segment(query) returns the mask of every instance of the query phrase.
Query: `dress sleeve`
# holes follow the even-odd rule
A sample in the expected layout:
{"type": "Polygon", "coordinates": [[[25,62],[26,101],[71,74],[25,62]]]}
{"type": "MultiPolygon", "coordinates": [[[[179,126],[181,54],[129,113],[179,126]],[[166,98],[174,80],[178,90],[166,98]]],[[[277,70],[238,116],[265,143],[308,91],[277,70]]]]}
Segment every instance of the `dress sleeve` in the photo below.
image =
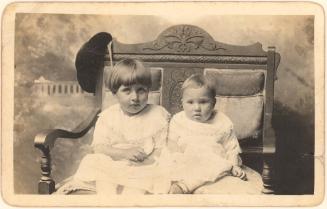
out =
{"type": "Polygon", "coordinates": [[[170,152],[180,152],[179,142],[180,136],[178,132],[178,126],[174,119],[172,119],[171,123],[170,121],[168,132],[167,147],[170,152]]]}
{"type": "Polygon", "coordinates": [[[168,129],[169,125],[170,115],[166,110],[163,110],[162,114],[163,118],[162,119],[162,123],[159,123],[161,127],[159,129],[154,135],[153,137],[155,141],[155,148],[161,148],[165,146],[166,146],[167,142],[168,129]]]}
{"type": "Polygon", "coordinates": [[[241,154],[241,149],[237,138],[233,129],[233,127],[231,124],[230,130],[229,128],[225,136],[222,144],[226,152],[226,158],[234,165],[238,165],[239,167],[242,163],[242,161],[239,155],[240,152],[241,154]]]}
{"type": "Polygon", "coordinates": [[[101,114],[96,123],[93,135],[93,140],[91,146],[93,147],[97,145],[102,144],[110,145],[111,140],[110,139],[109,131],[106,122],[105,124],[105,119],[101,114]]]}

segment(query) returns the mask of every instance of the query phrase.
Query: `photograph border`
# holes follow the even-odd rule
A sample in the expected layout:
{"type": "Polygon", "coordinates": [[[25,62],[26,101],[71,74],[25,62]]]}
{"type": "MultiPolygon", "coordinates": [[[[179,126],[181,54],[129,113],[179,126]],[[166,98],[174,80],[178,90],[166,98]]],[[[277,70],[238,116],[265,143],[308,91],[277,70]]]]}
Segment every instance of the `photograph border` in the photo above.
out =
{"type": "Polygon", "coordinates": [[[2,70],[1,101],[1,169],[2,197],[7,204],[18,206],[85,206],[314,206],[320,204],[324,197],[325,183],[324,179],[325,159],[325,145],[324,141],[325,115],[324,109],[325,89],[324,81],[325,39],[325,27],[324,10],[321,5],[313,2],[187,2],[182,2],[52,2],[39,2],[35,3],[20,2],[9,4],[3,13],[2,22],[2,59],[1,66],[2,70]],[[140,15],[159,15],[167,12],[173,16],[178,11],[178,16],[185,17],[194,13],[195,9],[200,16],[204,10],[206,15],[307,15],[315,15],[314,27],[315,93],[315,116],[314,189],[314,195],[247,195],[245,199],[243,195],[149,195],[131,196],[125,195],[106,197],[91,195],[76,195],[72,196],[52,195],[27,195],[15,194],[13,190],[13,139],[13,122],[14,114],[13,110],[14,104],[14,69],[15,21],[15,14],[20,13],[85,14],[140,15]]]}

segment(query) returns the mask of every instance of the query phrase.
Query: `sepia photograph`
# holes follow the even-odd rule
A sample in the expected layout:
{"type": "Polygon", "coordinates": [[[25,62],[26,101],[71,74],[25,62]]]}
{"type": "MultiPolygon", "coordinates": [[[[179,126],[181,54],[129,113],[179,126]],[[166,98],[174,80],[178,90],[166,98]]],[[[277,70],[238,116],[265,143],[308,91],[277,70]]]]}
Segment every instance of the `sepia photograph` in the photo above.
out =
{"type": "Polygon", "coordinates": [[[75,3],[40,3],[15,3],[7,6],[3,16],[2,35],[2,128],[1,159],[2,197],[9,205],[24,206],[312,206],[320,204],[324,196],[324,43],[324,20],[323,9],[315,3],[280,2],[276,4],[259,2],[201,2],[75,3]]]}

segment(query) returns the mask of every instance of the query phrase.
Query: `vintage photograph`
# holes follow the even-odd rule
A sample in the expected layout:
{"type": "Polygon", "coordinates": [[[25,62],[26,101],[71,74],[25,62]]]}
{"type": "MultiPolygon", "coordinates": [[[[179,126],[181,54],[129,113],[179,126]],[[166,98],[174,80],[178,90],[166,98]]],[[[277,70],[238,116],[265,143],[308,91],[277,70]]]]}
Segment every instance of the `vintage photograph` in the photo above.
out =
{"type": "MultiPolygon", "coordinates": [[[[12,183],[3,185],[10,187],[11,195],[38,195],[43,198],[91,198],[87,205],[96,206],[97,198],[133,196],[142,198],[173,197],[176,205],[185,204],[177,198],[200,197],[195,205],[199,205],[202,197],[243,195],[247,198],[267,199],[282,196],[304,197],[317,195],[317,174],[321,180],[324,172],[317,170],[315,160],[317,153],[316,146],[324,147],[323,138],[317,139],[317,126],[323,126],[324,121],[317,125],[317,104],[316,89],[317,71],[323,72],[315,60],[324,55],[316,54],[317,14],[308,12],[304,14],[241,14],[230,14],[206,12],[195,9],[200,14],[178,16],[170,7],[181,8],[182,4],[170,5],[167,12],[156,12],[163,4],[152,5],[157,8],[143,14],[139,5],[125,3],[118,8],[128,8],[122,13],[107,12],[103,9],[96,13],[81,10],[70,12],[51,11],[43,8],[61,8],[49,5],[36,11],[17,6],[9,12],[12,19],[12,69],[3,68],[3,72],[12,71],[12,96],[13,100],[12,137],[2,147],[10,142],[12,150],[12,183]]],[[[159,200],[149,203],[154,206],[172,206],[159,200]]],[[[120,198],[121,202],[113,204],[119,206],[134,205],[120,198]]],[[[2,179],[9,175],[2,166],[2,179]]],[[[204,199],[203,206],[216,204],[204,199]]],[[[84,206],[81,202],[76,201],[72,206],[84,206]]],[[[103,4],[103,8],[109,7],[113,4],[103,4]]],[[[202,6],[194,2],[193,7],[202,6]]],[[[318,198],[312,205],[320,203],[318,198]]],[[[55,202],[54,206],[65,206],[55,202]]]]}

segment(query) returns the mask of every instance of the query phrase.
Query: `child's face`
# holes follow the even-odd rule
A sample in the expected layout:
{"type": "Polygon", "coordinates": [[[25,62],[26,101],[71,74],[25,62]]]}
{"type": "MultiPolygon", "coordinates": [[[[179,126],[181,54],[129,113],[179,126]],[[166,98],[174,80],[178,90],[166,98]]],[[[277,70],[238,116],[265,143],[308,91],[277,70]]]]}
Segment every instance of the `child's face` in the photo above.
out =
{"type": "Polygon", "coordinates": [[[148,94],[149,92],[148,87],[145,86],[140,84],[136,84],[129,86],[121,85],[117,91],[116,96],[121,107],[124,112],[129,115],[133,115],[138,113],[143,110],[146,106],[148,101],[148,94]]]}
{"type": "Polygon", "coordinates": [[[182,103],[184,111],[189,119],[199,122],[206,122],[211,116],[213,112],[216,100],[211,96],[208,90],[204,87],[200,88],[186,88],[183,93],[182,99],[182,103]]]}

